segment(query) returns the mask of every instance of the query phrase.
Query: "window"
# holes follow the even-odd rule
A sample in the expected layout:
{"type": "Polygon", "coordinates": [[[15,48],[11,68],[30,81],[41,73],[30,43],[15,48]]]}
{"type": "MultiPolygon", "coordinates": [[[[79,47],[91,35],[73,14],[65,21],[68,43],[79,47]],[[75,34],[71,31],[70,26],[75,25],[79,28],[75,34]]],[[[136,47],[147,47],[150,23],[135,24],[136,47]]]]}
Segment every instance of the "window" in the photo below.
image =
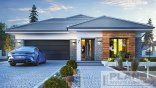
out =
{"type": "Polygon", "coordinates": [[[118,52],[121,51],[127,51],[127,39],[113,38],[111,38],[110,41],[110,45],[109,49],[110,53],[110,57],[116,57],[118,52]]]}

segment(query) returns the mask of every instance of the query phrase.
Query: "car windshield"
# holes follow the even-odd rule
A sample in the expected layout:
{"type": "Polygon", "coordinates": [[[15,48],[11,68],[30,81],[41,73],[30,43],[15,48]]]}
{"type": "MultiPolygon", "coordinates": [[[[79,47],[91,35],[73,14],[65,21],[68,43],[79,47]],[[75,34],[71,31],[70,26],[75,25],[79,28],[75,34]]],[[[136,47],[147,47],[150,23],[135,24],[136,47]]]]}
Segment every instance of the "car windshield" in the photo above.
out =
{"type": "Polygon", "coordinates": [[[34,51],[34,47],[21,47],[16,49],[12,52],[26,52],[33,53],[34,51]]]}

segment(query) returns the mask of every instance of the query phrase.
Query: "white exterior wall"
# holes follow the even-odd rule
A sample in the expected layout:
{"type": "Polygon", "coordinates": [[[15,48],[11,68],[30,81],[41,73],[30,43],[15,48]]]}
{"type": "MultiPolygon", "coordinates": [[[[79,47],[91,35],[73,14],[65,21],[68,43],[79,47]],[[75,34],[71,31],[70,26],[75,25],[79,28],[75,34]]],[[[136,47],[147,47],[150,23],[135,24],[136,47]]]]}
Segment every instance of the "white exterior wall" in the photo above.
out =
{"type": "Polygon", "coordinates": [[[81,39],[84,38],[93,38],[102,37],[102,32],[77,32],[77,61],[81,61],[81,39]]]}
{"type": "Polygon", "coordinates": [[[31,33],[27,34],[29,33],[19,34],[15,34],[15,39],[18,40],[65,40],[76,39],[77,38],[76,33],[72,32],[68,32],[70,33],[39,33],[33,34],[35,33],[31,33]]]}
{"type": "Polygon", "coordinates": [[[16,43],[16,47],[18,47],[23,46],[24,42],[24,40],[66,40],[77,39],[76,33],[74,32],[69,32],[65,33],[17,33],[13,35],[15,35],[16,43]]]}

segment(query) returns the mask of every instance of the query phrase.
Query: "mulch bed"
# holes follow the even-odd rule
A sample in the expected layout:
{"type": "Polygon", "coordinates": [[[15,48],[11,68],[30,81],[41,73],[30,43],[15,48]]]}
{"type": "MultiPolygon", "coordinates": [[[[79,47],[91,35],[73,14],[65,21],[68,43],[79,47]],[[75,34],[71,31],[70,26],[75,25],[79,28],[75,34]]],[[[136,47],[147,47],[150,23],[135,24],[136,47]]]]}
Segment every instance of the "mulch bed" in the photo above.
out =
{"type": "Polygon", "coordinates": [[[147,76],[145,73],[137,72],[138,71],[134,72],[130,71],[132,72],[128,72],[126,68],[121,69],[117,67],[113,66],[111,66],[112,68],[116,70],[121,71],[126,74],[130,76],[141,80],[146,83],[147,83],[156,87],[156,77],[152,76],[151,77],[150,74],[148,79],[147,76]]]}

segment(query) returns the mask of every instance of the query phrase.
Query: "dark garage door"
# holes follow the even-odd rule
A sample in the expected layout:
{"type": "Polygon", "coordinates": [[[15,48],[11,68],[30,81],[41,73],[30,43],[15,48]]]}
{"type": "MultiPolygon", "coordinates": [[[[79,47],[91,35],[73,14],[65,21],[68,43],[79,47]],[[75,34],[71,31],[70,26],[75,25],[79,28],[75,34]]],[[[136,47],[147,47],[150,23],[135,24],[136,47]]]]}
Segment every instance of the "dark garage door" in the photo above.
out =
{"type": "Polygon", "coordinates": [[[26,47],[27,46],[35,46],[39,48],[39,49],[45,53],[47,59],[52,60],[68,60],[69,58],[69,54],[70,56],[69,50],[70,46],[69,45],[69,41],[67,40],[25,40],[24,42],[26,47]]]}

